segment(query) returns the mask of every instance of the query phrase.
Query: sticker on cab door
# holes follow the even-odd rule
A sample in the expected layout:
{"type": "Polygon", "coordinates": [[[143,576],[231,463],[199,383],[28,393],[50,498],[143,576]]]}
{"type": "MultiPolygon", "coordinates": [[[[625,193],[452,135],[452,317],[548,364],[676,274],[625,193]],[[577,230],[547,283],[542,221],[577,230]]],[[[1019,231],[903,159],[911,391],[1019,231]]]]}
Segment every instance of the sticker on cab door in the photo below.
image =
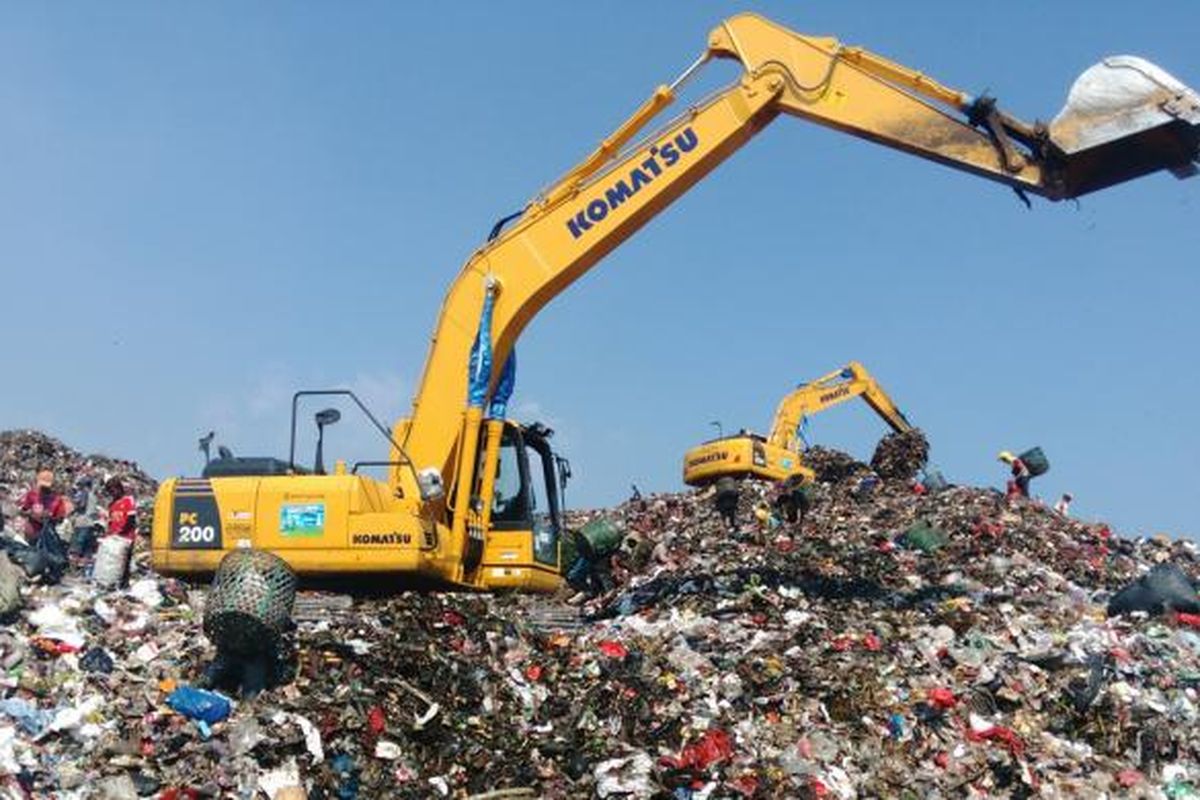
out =
{"type": "Polygon", "coordinates": [[[280,534],[285,537],[307,537],[320,536],[324,533],[325,523],[325,507],[323,503],[311,503],[307,504],[285,504],[281,506],[280,517],[280,534]]]}

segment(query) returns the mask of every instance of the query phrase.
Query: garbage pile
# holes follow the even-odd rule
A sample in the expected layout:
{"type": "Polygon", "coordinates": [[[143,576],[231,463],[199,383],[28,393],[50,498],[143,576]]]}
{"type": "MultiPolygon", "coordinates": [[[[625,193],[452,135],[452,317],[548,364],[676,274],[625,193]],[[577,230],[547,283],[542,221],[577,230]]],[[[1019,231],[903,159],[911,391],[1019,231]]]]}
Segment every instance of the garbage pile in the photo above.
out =
{"type": "Polygon", "coordinates": [[[910,480],[863,481],[870,468],[831,454],[818,460],[843,475],[812,488],[812,507],[803,522],[787,523],[774,514],[771,486],[743,483],[735,533],[723,526],[706,491],[639,497],[610,510],[572,514],[573,527],[604,515],[628,532],[615,560],[619,587],[575,609],[556,597],[409,592],[385,597],[299,592],[284,684],[245,700],[196,688],[215,647],[200,634],[206,591],[137,571],[128,590],[103,590],[77,574],[54,586],[23,585],[24,609],[0,634],[0,797],[546,798],[1199,797],[1200,616],[1189,603],[1200,556],[1189,541],[1123,539],[1104,526],[1068,519],[1035,502],[1009,503],[996,491],[963,487],[916,494],[910,480]],[[1105,606],[1130,584],[1118,611],[1109,619],[1105,606]]]}
{"type": "Polygon", "coordinates": [[[929,443],[921,430],[914,429],[903,432],[890,433],[880,441],[871,459],[871,468],[882,478],[901,481],[912,480],[924,469],[928,461],[929,443]]]}
{"type": "Polygon", "coordinates": [[[86,504],[86,490],[98,490],[106,477],[119,477],[141,506],[151,504],[157,484],[133,462],[98,454],[83,455],[54,438],[38,431],[26,430],[0,431],[0,519],[11,525],[17,514],[17,503],[32,484],[36,469],[48,467],[53,471],[58,489],[69,497],[76,507],[86,504]]]}

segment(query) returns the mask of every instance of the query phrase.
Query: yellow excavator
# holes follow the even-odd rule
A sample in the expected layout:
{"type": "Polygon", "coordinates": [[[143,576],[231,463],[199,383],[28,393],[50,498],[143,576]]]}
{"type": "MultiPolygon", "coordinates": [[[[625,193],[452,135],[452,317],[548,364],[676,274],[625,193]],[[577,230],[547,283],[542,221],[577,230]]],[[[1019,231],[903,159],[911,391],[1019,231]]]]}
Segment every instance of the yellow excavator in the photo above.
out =
{"type": "MultiPolygon", "coordinates": [[[[161,484],[155,503],[152,543],[153,565],[165,573],[208,573],[231,548],[254,547],[277,553],[302,575],[388,573],[401,580],[465,587],[551,589],[559,584],[562,466],[542,425],[521,426],[505,418],[515,373],[514,346],[523,329],[543,306],[782,114],[808,120],[1028,193],[1062,201],[1165,168],[1183,176],[1195,171],[1200,139],[1200,97],[1166,73],[1142,60],[1106,62],[1085,73],[1073,91],[1080,100],[1049,125],[1026,123],[1004,112],[993,99],[948,88],[923,74],[831,37],[801,35],[752,13],[730,18],[714,28],[702,53],[674,82],[662,86],[585,159],[511,217],[501,220],[455,278],[444,300],[409,416],[389,428],[376,424],[389,447],[385,480],[365,476],[362,464],[301,471],[295,459],[296,401],[292,413],[293,446],[288,460],[215,458],[199,478],[168,479],[161,484]],[[713,59],[733,59],[743,67],[736,81],[653,130],[649,126],[689,78],[713,59]],[[1120,73],[1139,90],[1118,102],[1093,99],[1086,80],[1120,73]]],[[[316,419],[319,433],[337,417],[323,411],[316,419]]]]}
{"type": "Polygon", "coordinates": [[[850,362],[846,366],[799,386],[784,397],[777,408],[769,435],[766,437],[744,430],[735,435],[714,439],[690,449],[684,456],[683,475],[686,484],[696,487],[704,486],[725,476],[737,478],[753,477],[770,480],[780,480],[795,476],[808,483],[816,478],[814,472],[803,463],[801,429],[806,419],[814,414],[859,396],[895,431],[902,433],[912,430],[913,426],[875,379],[859,362],[850,362]]]}

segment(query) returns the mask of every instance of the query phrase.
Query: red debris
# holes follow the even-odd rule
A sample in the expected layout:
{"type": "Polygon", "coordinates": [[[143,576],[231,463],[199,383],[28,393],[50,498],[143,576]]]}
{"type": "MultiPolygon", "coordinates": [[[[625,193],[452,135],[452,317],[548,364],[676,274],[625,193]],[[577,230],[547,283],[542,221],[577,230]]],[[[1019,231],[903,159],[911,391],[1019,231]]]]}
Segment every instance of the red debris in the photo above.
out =
{"type": "Polygon", "coordinates": [[[1200,614],[1193,614],[1181,612],[1176,613],[1176,621],[1180,624],[1195,628],[1200,628],[1200,614]]]}
{"type": "Polygon", "coordinates": [[[1140,783],[1143,779],[1142,774],[1137,770],[1130,768],[1126,768],[1117,773],[1117,780],[1120,785],[1125,788],[1130,788],[1140,783]]]}
{"type": "Polygon", "coordinates": [[[685,746],[678,757],[664,756],[659,762],[675,769],[706,770],[714,764],[728,760],[732,755],[732,743],[728,734],[719,729],[710,729],[695,743],[685,746]]]}
{"type": "Polygon", "coordinates": [[[862,640],[862,644],[865,649],[871,652],[879,652],[882,648],[882,642],[880,638],[873,633],[867,633],[862,640]]]}
{"type": "Polygon", "coordinates": [[[928,698],[930,705],[939,710],[946,711],[954,708],[957,704],[957,699],[952,690],[943,687],[939,687],[930,691],[928,698]]]}
{"type": "Polygon", "coordinates": [[[758,778],[752,774],[744,774],[729,782],[729,786],[740,794],[747,797],[752,797],[757,793],[759,786],[758,778]]]}
{"type": "Polygon", "coordinates": [[[386,727],[386,718],[383,709],[379,706],[373,706],[368,710],[367,719],[368,729],[375,735],[382,734],[386,727]]]}
{"type": "Polygon", "coordinates": [[[624,659],[628,654],[627,648],[619,642],[610,640],[606,640],[599,643],[598,647],[601,653],[611,658],[624,659]]]}
{"type": "Polygon", "coordinates": [[[543,669],[540,665],[532,664],[526,668],[525,673],[524,673],[527,680],[537,682],[543,673],[543,669]]]}
{"type": "Polygon", "coordinates": [[[968,726],[966,730],[966,738],[970,741],[976,742],[989,741],[999,741],[1006,745],[1011,755],[1018,758],[1023,755],[1025,747],[1024,743],[1016,732],[1009,728],[1002,726],[994,726],[977,732],[968,726]]]}

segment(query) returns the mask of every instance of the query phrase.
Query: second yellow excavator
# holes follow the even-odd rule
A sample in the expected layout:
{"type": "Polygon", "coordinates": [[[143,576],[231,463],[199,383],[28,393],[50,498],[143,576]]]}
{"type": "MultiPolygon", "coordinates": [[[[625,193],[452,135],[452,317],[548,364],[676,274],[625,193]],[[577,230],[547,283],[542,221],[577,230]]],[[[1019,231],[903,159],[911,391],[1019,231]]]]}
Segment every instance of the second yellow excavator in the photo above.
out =
{"type": "Polygon", "coordinates": [[[861,363],[851,362],[843,368],[801,385],[784,397],[777,408],[770,434],[766,437],[744,430],[735,435],[711,440],[689,450],[684,456],[683,475],[685,483],[692,486],[704,486],[722,477],[754,477],[776,481],[799,475],[806,483],[815,478],[813,471],[804,465],[801,450],[803,424],[811,415],[859,396],[896,432],[907,432],[913,428],[903,413],[861,363]]]}

